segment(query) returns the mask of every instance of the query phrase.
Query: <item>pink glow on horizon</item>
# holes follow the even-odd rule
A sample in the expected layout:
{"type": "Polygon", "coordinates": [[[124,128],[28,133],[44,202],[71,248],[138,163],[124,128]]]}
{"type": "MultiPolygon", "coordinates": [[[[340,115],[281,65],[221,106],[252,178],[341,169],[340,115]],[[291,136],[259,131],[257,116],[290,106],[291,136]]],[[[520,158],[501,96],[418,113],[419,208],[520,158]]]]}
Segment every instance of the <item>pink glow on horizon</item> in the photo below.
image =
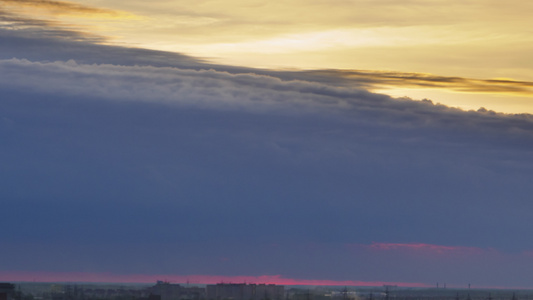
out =
{"type": "Polygon", "coordinates": [[[0,281],[23,282],[102,282],[125,283],[154,283],[158,280],[163,280],[174,283],[181,283],[188,282],[192,284],[240,283],[259,283],[285,285],[314,285],[343,286],[372,286],[395,285],[402,287],[429,287],[429,285],[420,283],[390,282],[382,282],[354,281],[348,280],[344,281],[309,279],[303,279],[285,278],[280,275],[246,276],[227,276],[205,275],[152,275],[130,274],[95,273],[73,272],[29,272],[15,271],[13,272],[0,272],[0,281]]]}

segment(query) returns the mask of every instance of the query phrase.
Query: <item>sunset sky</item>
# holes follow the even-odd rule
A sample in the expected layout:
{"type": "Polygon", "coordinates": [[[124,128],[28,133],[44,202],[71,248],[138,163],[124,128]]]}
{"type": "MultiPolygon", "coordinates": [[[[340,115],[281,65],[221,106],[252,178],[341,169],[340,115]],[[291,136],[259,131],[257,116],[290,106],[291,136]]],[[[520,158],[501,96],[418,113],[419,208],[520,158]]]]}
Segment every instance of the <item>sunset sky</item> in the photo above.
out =
{"type": "Polygon", "coordinates": [[[433,286],[437,281],[456,287],[532,287],[533,241],[529,236],[533,223],[533,17],[533,2],[480,0],[344,0],[272,1],[88,0],[66,1],[36,0],[0,0],[0,203],[2,207],[0,249],[0,281],[95,281],[150,282],[160,279],[206,283],[225,281],[294,284],[433,286]]]}

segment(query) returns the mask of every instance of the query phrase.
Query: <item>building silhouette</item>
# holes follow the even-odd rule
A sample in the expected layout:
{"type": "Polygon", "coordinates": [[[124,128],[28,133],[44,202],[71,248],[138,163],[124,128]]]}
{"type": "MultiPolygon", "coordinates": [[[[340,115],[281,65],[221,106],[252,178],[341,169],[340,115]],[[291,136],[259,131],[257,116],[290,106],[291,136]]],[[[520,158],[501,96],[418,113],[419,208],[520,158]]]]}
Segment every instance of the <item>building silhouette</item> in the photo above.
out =
{"type": "Polygon", "coordinates": [[[221,283],[214,285],[207,285],[206,290],[206,295],[208,300],[283,300],[285,292],[284,286],[269,284],[228,284],[221,283]]]}
{"type": "Polygon", "coordinates": [[[156,285],[152,287],[148,288],[149,298],[152,300],[196,300],[205,298],[205,289],[198,287],[185,287],[179,284],[172,284],[168,282],[164,281],[157,281],[156,285]]]}
{"type": "Polygon", "coordinates": [[[0,300],[11,300],[14,298],[15,292],[15,285],[14,285],[10,283],[0,283],[0,300]]]}

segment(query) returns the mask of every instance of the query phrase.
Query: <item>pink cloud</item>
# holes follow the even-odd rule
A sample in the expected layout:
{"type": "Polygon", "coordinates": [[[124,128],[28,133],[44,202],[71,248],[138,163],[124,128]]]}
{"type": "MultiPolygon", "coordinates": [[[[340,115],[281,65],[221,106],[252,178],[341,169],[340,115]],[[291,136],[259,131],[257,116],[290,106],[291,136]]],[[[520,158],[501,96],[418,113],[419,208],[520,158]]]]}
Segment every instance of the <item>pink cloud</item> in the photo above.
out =
{"type": "Polygon", "coordinates": [[[164,280],[175,283],[180,283],[189,282],[193,284],[214,284],[223,282],[228,283],[260,283],[284,285],[318,285],[341,286],[372,286],[395,285],[405,287],[428,287],[428,285],[420,283],[396,282],[366,281],[353,281],[349,280],[343,281],[312,279],[305,279],[285,278],[280,275],[246,276],[228,276],[206,275],[152,275],[130,274],[95,273],[73,272],[23,272],[19,271],[9,272],[0,272],[0,281],[19,281],[23,282],[27,281],[46,282],[105,282],[128,283],[154,283],[158,280],[164,280]]]}

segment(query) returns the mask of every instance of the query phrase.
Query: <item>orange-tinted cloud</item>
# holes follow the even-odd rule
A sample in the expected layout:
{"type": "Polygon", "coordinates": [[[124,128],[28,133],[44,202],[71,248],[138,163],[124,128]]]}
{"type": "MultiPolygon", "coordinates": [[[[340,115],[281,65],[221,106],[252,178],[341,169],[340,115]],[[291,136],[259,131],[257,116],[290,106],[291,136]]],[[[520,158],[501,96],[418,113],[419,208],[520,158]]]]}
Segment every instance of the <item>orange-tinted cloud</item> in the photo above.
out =
{"type": "Polygon", "coordinates": [[[21,7],[31,7],[35,8],[44,9],[52,13],[57,14],[95,14],[113,16],[117,16],[123,13],[121,13],[113,10],[101,8],[97,8],[83,5],[76,3],[65,1],[41,0],[0,0],[0,2],[10,5],[21,7]]]}
{"type": "Polygon", "coordinates": [[[66,1],[36,0],[0,0],[0,15],[1,29],[16,30],[18,35],[23,36],[32,36],[42,38],[55,38],[98,43],[106,42],[108,38],[98,34],[95,30],[91,31],[91,25],[74,24],[62,17],[57,19],[56,15],[89,18],[112,19],[126,17],[130,15],[126,13],[102,8],[96,8],[66,1]]]}

